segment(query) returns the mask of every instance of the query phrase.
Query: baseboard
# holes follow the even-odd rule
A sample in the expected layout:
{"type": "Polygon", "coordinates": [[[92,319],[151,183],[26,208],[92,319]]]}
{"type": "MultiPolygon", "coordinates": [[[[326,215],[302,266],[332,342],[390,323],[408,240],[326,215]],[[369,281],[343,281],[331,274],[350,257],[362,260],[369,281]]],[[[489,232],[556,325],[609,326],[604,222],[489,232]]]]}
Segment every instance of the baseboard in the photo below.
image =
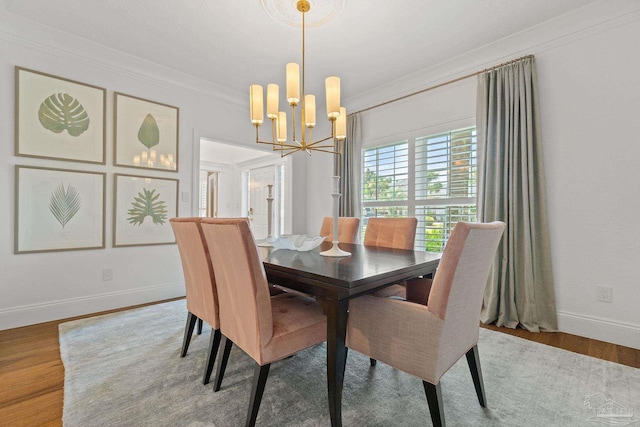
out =
{"type": "Polygon", "coordinates": [[[640,349],[640,325],[635,325],[626,323],[616,322],[606,319],[581,315],[568,312],[558,312],[558,323],[559,331],[619,345],[633,348],[640,349]]]}
{"type": "Polygon", "coordinates": [[[52,301],[44,303],[16,307],[0,310],[0,330],[9,329],[72,317],[85,315],[125,307],[184,296],[185,292],[184,284],[179,283],[146,287],[138,289],[107,293],[65,300],[52,301]]]}

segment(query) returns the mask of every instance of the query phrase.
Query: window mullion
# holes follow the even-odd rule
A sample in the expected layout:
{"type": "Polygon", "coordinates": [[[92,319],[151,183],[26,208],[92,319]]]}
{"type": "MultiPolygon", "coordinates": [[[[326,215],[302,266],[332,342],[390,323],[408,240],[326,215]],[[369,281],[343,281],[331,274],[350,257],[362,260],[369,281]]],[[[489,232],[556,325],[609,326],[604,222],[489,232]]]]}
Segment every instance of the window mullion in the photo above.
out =
{"type": "Polygon", "coordinates": [[[416,146],[415,142],[416,138],[412,135],[408,141],[408,186],[407,190],[408,206],[408,217],[415,217],[415,181],[416,159],[416,146]]]}

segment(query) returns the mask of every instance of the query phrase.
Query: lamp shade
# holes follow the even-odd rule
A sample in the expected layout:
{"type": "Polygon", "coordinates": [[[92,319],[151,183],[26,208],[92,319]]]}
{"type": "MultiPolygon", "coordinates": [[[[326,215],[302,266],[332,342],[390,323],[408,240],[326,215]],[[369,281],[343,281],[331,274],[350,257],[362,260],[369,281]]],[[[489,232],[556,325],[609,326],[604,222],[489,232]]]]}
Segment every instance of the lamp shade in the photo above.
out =
{"type": "Polygon", "coordinates": [[[260,85],[250,85],[250,99],[251,121],[254,125],[258,125],[262,124],[264,119],[263,102],[263,87],[260,85]]]}
{"type": "Polygon", "coordinates": [[[340,115],[336,119],[336,133],[335,137],[339,140],[343,140],[346,139],[346,121],[347,115],[345,107],[340,107],[340,115]]]}
{"type": "Polygon", "coordinates": [[[286,70],[287,100],[290,105],[297,105],[300,99],[300,76],[299,65],[296,63],[288,63],[286,66],[286,70]]]}
{"type": "Polygon", "coordinates": [[[281,143],[286,142],[287,138],[287,132],[286,113],[282,111],[278,111],[277,128],[277,141],[281,143]]]}
{"type": "Polygon", "coordinates": [[[270,119],[276,119],[278,115],[279,103],[279,86],[276,84],[268,84],[267,89],[267,117],[270,119]]]}
{"type": "Polygon", "coordinates": [[[326,97],[327,115],[329,119],[335,118],[339,116],[340,112],[340,78],[336,76],[331,76],[326,78],[325,82],[326,92],[326,97]]]}
{"type": "Polygon", "coordinates": [[[313,128],[316,124],[316,109],[315,96],[310,94],[305,96],[305,101],[304,105],[305,111],[305,125],[309,128],[313,128]]]}

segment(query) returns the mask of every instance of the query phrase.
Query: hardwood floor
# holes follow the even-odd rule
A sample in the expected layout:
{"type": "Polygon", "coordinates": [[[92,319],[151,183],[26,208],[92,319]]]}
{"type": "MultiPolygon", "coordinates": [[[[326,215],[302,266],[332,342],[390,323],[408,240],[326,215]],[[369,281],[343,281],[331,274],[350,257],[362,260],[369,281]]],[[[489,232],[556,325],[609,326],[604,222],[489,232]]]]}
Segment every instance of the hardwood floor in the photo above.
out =
{"type": "Polygon", "coordinates": [[[529,332],[523,329],[512,329],[490,325],[480,325],[484,328],[505,333],[555,347],[609,361],[618,363],[636,368],[640,368],[640,349],[635,349],[605,342],[578,336],[560,332],[547,332],[535,333],[529,332]]]}
{"type": "MultiPolygon", "coordinates": [[[[58,325],[71,319],[62,320],[8,330],[0,331],[0,426],[61,426],[63,402],[64,368],[60,357],[58,338],[58,325]]],[[[571,351],[630,366],[640,369],[640,350],[594,340],[564,333],[533,333],[520,329],[513,330],[484,324],[482,327],[571,351]]]]}

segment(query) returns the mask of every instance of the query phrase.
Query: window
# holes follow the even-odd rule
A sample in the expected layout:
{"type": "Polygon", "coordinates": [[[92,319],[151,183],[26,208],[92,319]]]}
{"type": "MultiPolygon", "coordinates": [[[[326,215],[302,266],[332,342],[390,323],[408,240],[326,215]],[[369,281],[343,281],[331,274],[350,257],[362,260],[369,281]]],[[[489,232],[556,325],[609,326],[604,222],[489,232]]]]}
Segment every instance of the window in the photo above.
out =
{"type": "Polygon", "coordinates": [[[476,193],[476,136],[475,127],[428,136],[413,138],[382,146],[363,149],[362,194],[362,229],[364,234],[369,217],[406,217],[415,216],[418,220],[415,248],[419,250],[441,252],[453,228],[458,221],[476,221],[475,197],[476,193]]]}

